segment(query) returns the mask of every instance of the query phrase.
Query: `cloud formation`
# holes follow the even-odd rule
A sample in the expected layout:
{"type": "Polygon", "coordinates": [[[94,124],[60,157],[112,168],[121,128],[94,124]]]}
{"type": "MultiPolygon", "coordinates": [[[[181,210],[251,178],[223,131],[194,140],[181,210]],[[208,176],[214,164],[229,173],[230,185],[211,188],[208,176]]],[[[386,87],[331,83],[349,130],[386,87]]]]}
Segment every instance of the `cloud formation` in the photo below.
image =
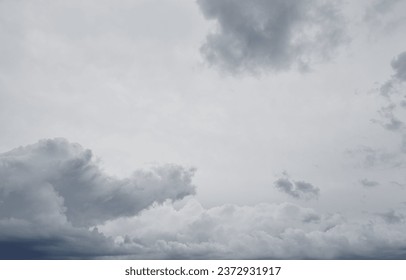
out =
{"type": "Polygon", "coordinates": [[[207,209],[203,208],[195,199],[191,199],[182,205],[167,203],[151,207],[135,217],[119,219],[107,223],[99,229],[120,244],[136,245],[140,250],[128,258],[152,258],[177,259],[181,258],[202,259],[386,259],[401,259],[406,257],[406,238],[403,233],[406,228],[404,220],[396,218],[402,214],[396,212],[394,223],[389,223],[380,216],[376,216],[366,221],[351,221],[338,214],[321,214],[314,210],[289,203],[275,204],[264,203],[251,206],[224,205],[207,209]]]}
{"type": "MultiPolygon", "coordinates": [[[[361,258],[384,259],[401,259],[406,257],[405,214],[398,209],[374,215],[367,221],[348,219],[339,214],[325,214],[312,209],[289,203],[272,204],[265,203],[249,206],[241,206],[229,204],[206,208],[189,195],[194,194],[195,189],[191,182],[193,170],[186,170],[178,166],[170,165],[159,167],[150,171],[137,171],[131,178],[119,179],[108,176],[100,169],[90,151],[63,139],[41,140],[36,144],[18,148],[0,155],[0,259],[229,259],[354,259],[361,258]]],[[[294,197],[303,198],[317,196],[319,190],[307,182],[279,179],[276,185],[294,197]]]]}
{"type": "Polygon", "coordinates": [[[348,151],[351,156],[361,155],[364,159],[363,165],[368,168],[381,165],[393,168],[404,168],[406,165],[406,99],[405,91],[406,73],[406,52],[402,52],[393,58],[390,64],[394,72],[392,76],[378,88],[379,96],[382,98],[380,107],[377,111],[378,117],[371,119],[371,122],[379,125],[387,131],[397,139],[397,144],[378,148],[372,147],[361,147],[355,150],[348,151]]]}
{"type": "Polygon", "coordinates": [[[394,71],[394,73],[392,77],[385,83],[381,86],[380,91],[383,96],[389,97],[389,96],[399,92],[398,88],[402,83],[406,81],[406,52],[402,52],[395,57],[393,59],[391,62],[391,66],[394,71]]]}
{"type": "Polygon", "coordinates": [[[220,0],[198,0],[197,2],[202,12],[207,19],[216,21],[217,25],[216,31],[208,35],[201,51],[209,63],[229,72],[236,73],[246,71],[256,73],[262,71],[278,71],[287,70],[293,66],[303,70],[307,69],[312,62],[328,58],[346,39],[344,22],[340,13],[337,3],[315,0],[298,1],[294,0],[274,0],[270,1],[258,0],[248,1],[220,0]]]}
{"type": "Polygon", "coordinates": [[[77,144],[72,144],[63,139],[55,139],[53,140],[43,140],[33,145],[18,148],[0,155],[0,177],[2,182],[0,186],[1,193],[0,218],[15,218],[28,220],[37,219],[44,220],[65,220],[75,225],[86,226],[91,226],[116,217],[131,216],[155,202],[162,202],[168,199],[180,199],[195,192],[195,188],[191,183],[192,170],[186,170],[178,166],[172,165],[157,167],[149,171],[137,171],[129,178],[119,179],[106,175],[98,166],[90,150],[86,150],[77,144]],[[22,209],[20,205],[26,205],[22,209]]]}
{"type": "Polygon", "coordinates": [[[6,153],[0,154],[0,252],[0,258],[19,258],[89,258],[116,255],[125,250],[117,247],[108,239],[96,230],[89,231],[90,226],[95,226],[108,220],[133,215],[155,203],[161,203],[167,200],[178,200],[195,193],[195,187],[190,183],[194,170],[187,170],[177,165],[167,165],[156,167],[148,171],[137,170],[130,178],[119,179],[106,175],[99,167],[90,150],[83,149],[80,145],[70,143],[64,139],[54,139],[52,140],[42,140],[35,144],[18,148],[6,153]]]}
{"type": "Polygon", "coordinates": [[[391,65],[395,72],[395,78],[401,81],[406,81],[406,52],[402,52],[396,57],[392,60],[391,65]]]}
{"type": "Polygon", "coordinates": [[[400,143],[397,153],[401,155],[406,153],[406,148],[406,97],[405,93],[406,71],[406,52],[403,52],[394,57],[391,62],[391,66],[394,72],[391,78],[381,86],[380,91],[381,95],[385,98],[385,103],[378,112],[381,117],[379,120],[372,120],[381,125],[386,129],[399,135],[400,143]]]}
{"type": "Polygon", "coordinates": [[[277,189],[287,194],[292,197],[299,199],[310,199],[317,198],[319,195],[320,189],[316,187],[309,183],[302,181],[293,181],[287,178],[279,178],[274,184],[277,189]]]}

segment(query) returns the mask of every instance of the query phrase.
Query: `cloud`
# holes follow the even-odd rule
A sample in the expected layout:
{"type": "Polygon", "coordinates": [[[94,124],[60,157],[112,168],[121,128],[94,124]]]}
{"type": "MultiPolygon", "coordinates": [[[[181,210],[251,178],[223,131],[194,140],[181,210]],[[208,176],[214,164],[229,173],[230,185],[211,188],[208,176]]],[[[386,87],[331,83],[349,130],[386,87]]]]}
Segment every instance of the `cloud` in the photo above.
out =
{"type": "Polygon", "coordinates": [[[390,131],[398,131],[404,128],[404,122],[400,120],[398,115],[396,111],[399,111],[399,106],[398,106],[394,103],[391,102],[390,104],[386,106],[382,106],[380,110],[378,112],[381,118],[381,119],[377,120],[373,119],[372,122],[379,124],[386,129],[390,131]]]}
{"type": "Polygon", "coordinates": [[[380,107],[377,111],[378,117],[371,119],[372,122],[379,125],[397,138],[397,144],[391,145],[384,148],[364,147],[348,152],[353,156],[357,154],[360,154],[364,156],[364,167],[371,167],[383,164],[394,168],[406,166],[406,112],[405,108],[406,100],[406,95],[404,94],[406,77],[406,52],[402,52],[393,58],[390,64],[394,73],[386,82],[381,85],[379,89],[380,97],[382,98],[380,107]]]}
{"type": "Polygon", "coordinates": [[[180,199],[195,192],[195,188],[191,183],[192,170],[187,170],[175,165],[169,165],[158,167],[148,171],[137,170],[130,178],[119,179],[106,175],[98,166],[90,150],[83,149],[80,145],[70,143],[63,139],[56,139],[52,140],[43,140],[33,145],[22,147],[0,155],[0,177],[2,182],[0,186],[1,193],[0,218],[10,217],[26,219],[57,220],[64,222],[65,218],[74,225],[89,226],[117,217],[133,215],[155,202],[162,202],[168,199],[180,199]],[[22,209],[20,205],[26,205],[22,209]]]}
{"type": "Polygon", "coordinates": [[[190,183],[194,170],[187,170],[177,165],[167,165],[159,166],[147,171],[137,170],[130,178],[120,179],[109,176],[100,169],[90,150],[83,149],[80,145],[70,143],[64,139],[54,139],[52,140],[42,140],[35,144],[18,148],[0,155],[0,245],[4,252],[14,242],[25,242],[27,246],[19,248],[24,252],[38,257],[51,255],[55,257],[62,255],[69,257],[66,250],[75,256],[87,256],[110,255],[109,250],[118,251],[109,247],[113,243],[97,232],[89,232],[90,227],[118,217],[132,216],[155,203],[161,203],[167,200],[178,200],[195,193],[195,187],[190,183]],[[96,243],[95,250],[88,246],[77,246],[86,239],[96,243]],[[41,256],[41,252],[48,252],[41,256]]]}
{"type": "MultiPolygon", "coordinates": [[[[0,155],[0,259],[308,259],[354,259],[361,258],[384,259],[401,259],[406,257],[406,245],[404,212],[397,211],[372,215],[368,221],[348,219],[339,214],[327,214],[291,203],[272,204],[268,203],[246,206],[228,204],[206,208],[188,194],[194,194],[195,189],[191,183],[193,171],[172,165],[161,166],[149,171],[137,171],[131,178],[119,179],[106,175],[99,167],[90,150],[62,139],[40,140],[37,144],[18,148],[0,155]]],[[[313,197],[318,194],[318,189],[306,182],[278,179],[277,184],[300,198],[313,197]]]]}
{"type": "Polygon", "coordinates": [[[404,222],[405,218],[404,214],[398,213],[392,209],[388,211],[383,213],[378,214],[386,223],[393,224],[398,224],[404,222]]]}
{"type": "Polygon", "coordinates": [[[364,16],[364,21],[371,27],[372,34],[376,34],[378,32],[382,34],[388,34],[392,32],[399,27],[405,24],[404,16],[402,12],[404,9],[404,1],[400,0],[377,0],[373,1],[370,1],[369,5],[366,10],[364,16]]]}
{"type": "Polygon", "coordinates": [[[403,220],[396,223],[389,224],[380,217],[372,218],[366,221],[349,220],[339,214],[321,214],[312,209],[288,203],[276,204],[263,203],[251,206],[224,205],[206,209],[194,199],[190,199],[182,205],[167,203],[160,205],[155,205],[134,217],[110,221],[99,229],[107,235],[114,238],[118,244],[137,244],[140,250],[128,258],[160,258],[167,259],[180,258],[203,259],[375,259],[403,259],[406,255],[405,247],[406,239],[403,233],[406,227],[403,220]]]}
{"type": "Polygon", "coordinates": [[[375,187],[381,185],[378,182],[369,180],[365,178],[365,179],[360,180],[360,184],[365,187],[375,187]]]}
{"type": "Polygon", "coordinates": [[[27,223],[21,224],[16,228],[15,221],[3,221],[0,222],[0,259],[83,259],[114,258],[123,254],[129,254],[129,247],[125,248],[114,243],[112,239],[107,237],[96,230],[91,231],[87,229],[74,227],[68,224],[55,228],[48,224],[27,223]]]}
{"type": "Polygon", "coordinates": [[[391,64],[392,69],[394,70],[394,73],[392,77],[386,82],[381,86],[380,91],[382,95],[388,97],[393,94],[398,93],[399,93],[398,87],[404,82],[406,81],[406,52],[402,52],[392,59],[391,64]]]}
{"type": "Polygon", "coordinates": [[[367,9],[365,14],[365,18],[364,19],[368,21],[374,20],[376,17],[381,16],[387,14],[391,12],[395,6],[401,2],[401,0],[374,0],[367,9]]]}
{"type": "Polygon", "coordinates": [[[215,0],[198,0],[197,2],[202,12],[207,19],[216,21],[217,25],[216,31],[208,35],[201,51],[209,63],[229,72],[236,73],[246,71],[251,72],[288,70],[294,65],[302,69],[307,69],[312,62],[329,58],[332,54],[346,39],[344,22],[341,16],[337,3],[314,0],[299,1],[291,0],[274,0],[270,1],[258,0],[251,1],[215,0]]]}
{"type": "Polygon", "coordinates": [[[402,52],[396,57],[392,60],[391,65],[395,72],[395,78],[401,81],[406,81],[406,52],[402,52]]]}
{"type": "Polygon", "coordinates": [[[295,198],[300,199],[308,199],[317,198],[319,195],[320,190],[316,187],[309,183],[302,181],[293,181],[287,178],[280,178],[274,183],[276,188],[281,191],[295,198]]]}
{"type": "Polygon", "coordinates": [[[391,78],[381,86],[380,91],[381,95],[385,98],[386,105],[383,105],[378,112],[381,118],[377,120],[372,120],[372,121],[381,125],[386,129],[397,134],[399,138],[399,144],[394,154],[401,157],[402,165],[406,164],[406,160],[402,156],[406,154],[406,128],[405,124],[406,120],[406,95],[404,94],[405,90],[406,74],[406,52],[402,52],[393,58],[391,62],[391,66],[394,72],[391,78]]]}

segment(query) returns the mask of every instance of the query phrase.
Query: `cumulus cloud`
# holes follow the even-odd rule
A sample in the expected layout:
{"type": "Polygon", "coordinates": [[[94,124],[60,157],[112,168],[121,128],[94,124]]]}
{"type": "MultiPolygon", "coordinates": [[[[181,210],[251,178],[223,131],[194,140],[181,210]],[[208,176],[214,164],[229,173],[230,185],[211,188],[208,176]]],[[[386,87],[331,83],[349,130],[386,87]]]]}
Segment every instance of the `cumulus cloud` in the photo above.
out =
{"type": "Polygon", "coordinates": [[[91,226],[116,217],[133,215],[155,202],[162,202],[167,199],[180,199],[187,195],[194,194],[195,189],[191,182],[192,170],[186,170],[178,166],[172,165],[161,166],[148,171],[137,171],[129,178],[119,179],[106,175],[99,167],[90,150],[83,149],[80,145],[68,143],[65,139],[42,140],[34,145],[18,148],[0,155],[1,200],[0,209],[0,218],[10,218],[33,219],[63,221],[65,219],[75,225],[91,226]],[[26,205],[22,209],[20,205],[26,205]]]}
{"type": "Polygon", "coordinates": [[[207,19],[217,21],[217,30],[207,36],[206,41],[201,50],[208,62],[229,72],[236,73],[244,71],[257,72],[264,70],[280,71],[289,69],[294,65],[302,69],[307,69],[311,62],[329,58],[334,51],[346,40],[345,27],[337,3],[315,0],[298,1],[294,0],[277,0],[267,1],[261,0],[245,1],[223,0],[198,0],[199,7],[207,19]]]}
{"type": "MultiPolygon", "coordinates": [[[[62,251],[68,244],[74,251],[77,246],[72,246],[69,236],[79,242],[89,239],[100,243],[96,251],[107,253],[107,249],[102,250],[108,242],[101,234],[89,233],[87,229],[110,219],[126,216],[132,216],[154,203],[161,203],[167,200],[177,200],[195,193],[195,187],[190,183],[194,170],[187,170],[177,165],[166,165],[157,167],[147,171],[137,170],[130,178],[118,179],[107,175],[99,167],[90,150],[83,149],[80,145],[70,143],[63,139],[41,140],[36,144],[18,148],[0,155],[0,239],[1,247],[8,246],[18,237],[33,246],[45,248],[50,247],[56,249],[60,245],[62,251]],[[45,238],[43,244],[36,241],[45,238]]],[[[93,254],[94,250],[89,247],[84,247],[83,254],[93,254]]],[[[34,254],[36,249],[25,248],[34,254]]]]}
{"type": "Polygon", "coordinates": [[[138,254],[134,254],[129,258],[144,258],[146,253],[149,258],[236,259],[375,259],[400,259],[406,256],[405,246],[406,240],[404,233],[406,226],[403,220],[396,223],[389,224],[380,217],[372,218],[367,221],[351,221],[338,214],[321,214],[312,209],[288,203],[276,204],[261,204],[249,206],[224,205],[207,209],[203,208],[196,200],[192,199],[180,206],[168,203],[151,207],[135,217],[118,219],[107,223],[99,229],[107,235],[115,239],[118,244],[135,244],[140,247],[138,254]]]}
{"type": "MultiPolygon", "coordinates": [[[[270,204],[265,203],[249,206],[240,206],[229,204],[206,208],[188,194],[194,194],[194,188],[190,181],[194,171],[171,165],[159,167],[150,171],[137,171],[131,178],[119,179],[108,176],[99,167],[91,152],[63,139],[41,140],[33,145],[18,148],[0,155],[0,259],[200,259],[352,259],[357,258],[394,259],[406,257],[405,214],[397,210],[373,215],[367,222],[347,219],[339,214],[326,214],[291,203],[270,204]]],[[[301,198],[318,194],[318,189],[306,182],[279,179],[278,183],[282,188],[301,198]]]]}
{"type": "Polygon", "coordinates": [[[293,181],[288,178],[281,178],[276,181],[275,181],[274,185],[278,190],[283,192],[295,198],[300,199],[308,199],[317,198],[319,195],[320,190],[316,187],[309,183],[302,181],[293,181]]]}

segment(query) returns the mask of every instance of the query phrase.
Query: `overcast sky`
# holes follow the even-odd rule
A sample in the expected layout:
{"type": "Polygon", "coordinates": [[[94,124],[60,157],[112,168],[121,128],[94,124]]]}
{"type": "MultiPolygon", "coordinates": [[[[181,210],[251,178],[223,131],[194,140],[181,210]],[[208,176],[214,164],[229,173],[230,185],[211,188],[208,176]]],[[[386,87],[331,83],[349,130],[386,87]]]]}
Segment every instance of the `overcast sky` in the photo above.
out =
{"type": "Polygon", "coordinates": [[[279,258],[283,259],[356,258],[406,258],[406,36],[406,0],[347,1],[299,0],[145,0],[27,1],[2,0],[0,7],[0,258],[279,258]]]}

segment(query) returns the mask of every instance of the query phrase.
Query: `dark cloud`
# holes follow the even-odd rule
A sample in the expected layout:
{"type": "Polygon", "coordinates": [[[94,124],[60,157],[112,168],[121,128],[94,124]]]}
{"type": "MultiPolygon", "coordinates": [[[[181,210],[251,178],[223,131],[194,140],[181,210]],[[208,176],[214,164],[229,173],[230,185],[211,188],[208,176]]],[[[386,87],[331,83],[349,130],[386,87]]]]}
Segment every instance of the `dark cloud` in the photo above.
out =
{"type": "Polygon", "coordinates": [[[244,71],[257,72],[264,70],[271,70],[275,71],[286,70],[295,65],[301,69],[307,69],[311,62],[328,58],[336,48],[345,41],[344,26],[337,3],[314,0],[299,1],[293,0],[274,0],[270,1],[260,0],[246,1],[224,0],[198,0],[199,7],[206,18],[217,21],[217,30],[207,36],[206,41],[201,50],[208,62],[229,72],[236,73],[244,71]]]}
{"type": "Polygon", "coordinates": [[[6,153],[0,154],[0,245],[1,257],[20,258],[91,258],[116,255],[122,252],[122,248],[116,248],[114,243],[96,230],[89,231],[89,226],[94,226],[109,220],[127,216],[132,216],[155,203],[161,203],[167,200],[177,200],[195,193],[195,187],[190,183],[194,170],[187,170],[175,165],[164,165],[147,171],[137,170],[130,178],[118,179],[105,174],[99,167],[90,150],[83,149],[80,145],[70,143],[63,139],[41,140],[36,144],[18,148],[6,153]],[[13,246],[16,244],[26,244],[23,246],[13,246]]]}
{"type": "Polygon", "coordinates": [[[378,182],[369,180],[365,178],[365,179],[360,180],[360,184],[365,187],[375,187],[381,185],[378,182]]]}
{"type": "Polygon", "coordinates": [[[118,258],[123,255],[128,255],[132,252],[137,249],[135,245],[127,246],[123,246],[114,242],[112,238],[106,236],[95,228],[80,227],[67,223],[53,224],[52,221],[31,221],[13,218],[0,219],[0,259],[83,259],[118,258]]]}
{"type": "Polygon", "coordinates": [[[402,81],[406,81],[406,52],[402,52],[396,57],[395,57],[391,63],[392,68],[394,69],[395,73],[394,77],[399,80],[402,81]]]}
{"type": "Polygon", "coordinates": [[[98,166],[90,150],[86,150],[77,144],[72,144],[63,139],[42,140],[37,144],[19,148],[0,155],[0,176],[1,180],[0,191],[0,218],[43,219],[66,220],[72,224],[90,226],[117,217],[133,215],[155,202],[162,202],[167,199],[179,199],[194,193],[195,189],[191,182],[192,170],[186,170],[178,166],[172,165],[161,166],[148,171],[137,171],[129,178],[119,179],[106,175],[98,166]],[[20,205],[26,205],[22,209],[20,205]]]}
{"type": "MultiPolygon", "coordinates": [[[[405,257],[406,239],[403,234],[406,229],[404,214],[399,212],[376,215],[367,223],[355,220],[351,221],[338,214],[322,214],[312,209],[289,203],[274,204],[264,203],[251,206],[241,206],[229,204],[205,209],[196,199],[190,198],[180,199],[195,192],[191,180],[192,172],[176,166],[165,166],[149,171],[137,171],[131,178],[119,179],[108,176],[99,168],[90,151],[62,139],[42,140],[36,144],[19,148],[0,155],[0,259],[247,259],[352,259],[361,258],[392,259],[405,257]]],[[[277,187],[297,198],[311,198],[318,195],[319,190],[309,183],[280,178],[276,183],[277,187]]]]}
{"type": "MultiPolygon", "coordinates": [[[[380,91],[382,95],[388,97],[393,94],[398,93],[403,91],[399,91],[398,89],[401,84],[406,81],[406,52],[402,52],[395,57],[393,59],[391,62],[391,66],[394,71],[394,73],[391,79],[390,79],[381,86],[380,91]]],[[[400,101],[403,102],[404,100],[400,101]]]]}
{"type": "Polygon", "coordinates": [[[320,190],[316,187],[309,183],[301,181],[293,181],[287,178],[280,178],[274,183],[276,188],[281,191],[295,198],[300,199],[308,199],[317,198],[319,195],[320,190]]]}

